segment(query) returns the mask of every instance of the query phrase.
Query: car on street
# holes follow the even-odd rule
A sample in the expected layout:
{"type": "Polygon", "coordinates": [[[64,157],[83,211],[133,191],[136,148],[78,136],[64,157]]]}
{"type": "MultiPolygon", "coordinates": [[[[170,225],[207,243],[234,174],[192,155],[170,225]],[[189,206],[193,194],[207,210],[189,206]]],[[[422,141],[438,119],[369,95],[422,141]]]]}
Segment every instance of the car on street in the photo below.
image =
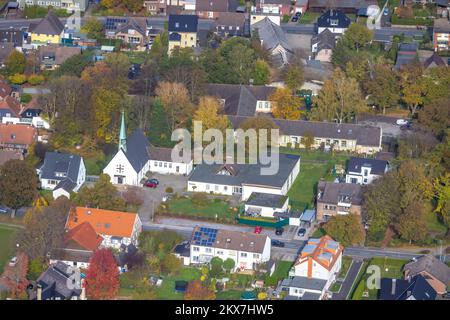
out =
{"type": "Polygon", "coordinates": [[[256,234],[260,234],[262,231],[262,227],[258,226],[256,226],[254,230],[255,235],[256,234]]]}
{"type": "Polygon", "coordinates": [[[144,187],[151,188],[155,188],[159,185],[153,181],[147,180],[143,185],[144,187]]]}
{"type": "Polygon", "coordinates": [[[299,16],[294,15],[291,20],[293,22],[297,22],[299,18],[297,17],[299,16]]]}
{"type": "Polygon", "coordinates": [[[385,16],[389,14],[389,8],[385,8],[383,12],[383,16],[384,14],[385,16]]]}
{"type": "Polygon", "coordinates": [[[277,228],[275,231],[275,233],[276,235],[281,236],[283,234],[284,230],[283,228],[277,228]]]}
{"type": "Polygon", "coordinates": [[[159,180],[155,178],[152,178],[147,180],[149,182],[156,183],[154,184],[159,185],[159,180]]]}
{"type": "Polygon", "coordinates": [[[6,207],[7,206],[0,205],[0,214],[9,214],[10,212],[10,208],[6,207]]]}
{"type": "Polygon", "coordinates": [[[305,236],[306,232],[306,229],[304,228],[300,228],[298,231],[297,235],[302,237],[305,236]]]}
{"type": "Polygon", "coordinates": [[[396,124],[402,126],[408,124],[408,120],[404,119],[397,119],[396,122],[396,124]]]}
{"type": "Polygon", "coordinates": [[[279,247],[285,247],[285,243],[281,241],[273,239],[271,242],[272,246],[279,247]]]}

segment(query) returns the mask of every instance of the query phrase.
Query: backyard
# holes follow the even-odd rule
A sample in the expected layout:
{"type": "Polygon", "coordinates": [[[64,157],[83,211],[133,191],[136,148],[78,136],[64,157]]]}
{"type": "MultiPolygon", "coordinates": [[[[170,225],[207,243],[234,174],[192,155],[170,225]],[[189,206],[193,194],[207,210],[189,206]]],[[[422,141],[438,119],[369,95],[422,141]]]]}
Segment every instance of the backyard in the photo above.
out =
{"type": "Polygon", "coordinates": [[[281,260],[276,262],[276,267],[274,272],[271,276],[267,276],[265,280],[265,285],[268,286],[276,286],[280,280],[282,280],[288,277],[288,274],[293,264],[292,261],[283,261],[281,260]]]}
{"type": "Polygon", "coordinates": [[[8,260],[10,259],[13,252],[12,247],[13,249],[13,241],[18,229],[16,228],[3,225],[0,225],[0,244],[1,242],[0,251],[0,273],[2,273],[5,265],[8,260]]]}
{"type": "Polygon", "coordinates": [[[368,264],[364,266],[361,270],[363,273],[361,279],[355,289],[352,296],[352,300],[374,300],[378,299],[378,289],[367,289],[366,282],[370,274],[366,272],[368,266],[374,265],[379,267],[381,272],[381,278],[395,278],[397,279],[402,278],[403,274],[402,270],[404,265],[410,261],[406,260],[392,259],[388,258],[377,257],[371,259],[368,264]]]}

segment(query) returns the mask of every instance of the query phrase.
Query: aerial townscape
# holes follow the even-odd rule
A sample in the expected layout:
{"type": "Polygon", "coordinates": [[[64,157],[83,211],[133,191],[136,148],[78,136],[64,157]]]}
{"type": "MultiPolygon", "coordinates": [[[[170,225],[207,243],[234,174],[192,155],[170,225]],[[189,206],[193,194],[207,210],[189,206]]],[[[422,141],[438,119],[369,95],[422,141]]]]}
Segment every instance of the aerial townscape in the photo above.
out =
{"type": "Polygon", "coordinates": [[[263,301],[288,300],[450,300],[450,0],[277,0],[0,0],[0,300],[259,300],[263,301]]]}

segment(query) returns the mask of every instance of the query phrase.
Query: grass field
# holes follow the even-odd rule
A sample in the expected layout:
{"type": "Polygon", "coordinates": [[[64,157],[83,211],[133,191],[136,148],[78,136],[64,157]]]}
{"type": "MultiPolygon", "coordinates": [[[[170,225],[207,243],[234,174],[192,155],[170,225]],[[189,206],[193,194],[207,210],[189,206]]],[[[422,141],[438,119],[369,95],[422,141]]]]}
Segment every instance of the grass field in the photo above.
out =
{"type": "Polygon", "coordinates": [[[6,263],[11,257],[13,253],[13,241],[18,229],[12,227],[0,225],[0,272],[1,274],[6,263]]]}
{"type": "Polygon", "coordinates": [[[230,210],[230,205],[226,202],[221,200],[219,201],[210,200],[204,205],[197,205],[193,203],[191,199],[187,198],[181,198],[177,199],[171,199],[168,203],[168,211],[170,214],[174,214],[187,217],[195,217],[209,219],[218,221],[223,222],[230,223],[234,222],[236,214],[231,208],[230,210]],[[217,220],[215,219],[217,214],[217,220]]]}
{"type": "Polygon", "coordinates": [[[240,300],[243,291],[237,290],[227,290],[225,291],[224,291],[216,293],[216,300],[240,300]]]}
{"type": "Polygon", "coordinates": [[[164,277],[162,284],[159,288],[156,289],[156,298],[162,300],[182,300],[184,297],[183,293],[179,293],[175,291],[175,281],[190,281],[194,280],[199,279],[201,275],[201,270],[194,268],[187,267],[180,270],[179,275],[171,276],[164,277]]]}
{"type": "Polygon", "coordinates": [[[351,257],[343,256],[342,259],[342,265],[340,273],[339,272],[339,277],[340,277],[344,278],[350,267],[353,260],[351,257]]]}
{"type": "Polygon", "coordinates": [[[274,272],[272,276],[267,277],[265,280],[265,285],[268,286],[275,286],[278,282],[279,281],[288,277],[289,270],[290,270],[293,264],[292,261],[279,261],[276,263],[276,267],[274,272]]]}
{"type": "Polygon", "coordinates": [[[312,23],[316,22],[316,21],[320,15],[320,13],[312,12],[307,11],[305,14],[303,14],[299,20],[299,23],[306,24],[312,23]]]}

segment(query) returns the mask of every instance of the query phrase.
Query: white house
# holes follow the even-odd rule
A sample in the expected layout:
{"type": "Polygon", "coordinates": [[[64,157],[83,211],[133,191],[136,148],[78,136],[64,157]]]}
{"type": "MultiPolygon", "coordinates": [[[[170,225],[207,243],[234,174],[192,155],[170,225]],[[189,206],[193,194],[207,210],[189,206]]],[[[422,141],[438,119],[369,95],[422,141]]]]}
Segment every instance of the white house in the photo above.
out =
{"type": "Polygon", "coordinates": [[[320,34],[325,30],[329,30],[334,34],[343,34],[347,30],[351,23],[351,21],[342,11],[338,10],[327,10],[323,15],[318,18],[317,23],[317,33],[320,34]]]}
{"type": "Polygon", "coordinates": [[[261,175],[262,164],[201,164],[196,166],[189,177],[187,190],[194,192],[205,192],[214,194],[231,195],[239,195],[243,201],[248,199],[252,193],[259,193],[281,195],[286,195],[296,178],[300,170],[300,157],[296,155],[279,154],[279,168],[277,173],[273,175],[261,175]]]}
{"type": "Polygon", "coordinates": [[[319,239],[315,238],[310,238],[297,259],[289,273],[290,279],[285,280],[283,286],[289,287],[289,295],[295,297],[303,299],[303,296],[308,293],[309,298],[323,299],[329,287],[336,280],[336,275],[340,272],[342,263],[342,257],[343,247],[329,236],[325,236],[319,239]]]}
{"type": "Polygon", "coordinates": [[[171,153],[173,149],[169,148],[162,148],[158,147],[150,146],[150,171],[162,174],[188,175],[189,175],[193,168],[193,162],[191,159],[188,163],[180,162],[176,162],[172,161],[171,153]]]}
{"type": "Polygon", "coordinates": [[[389,170],[389,166],[388,162],[384,160],[380,160],[363,158],[352,157],[349,161],[347,168],[346,181],[344,182],[349,183],[365,185],[372,183],[372,181],[378,178],[384,174],[389,170]]]}
{"type": "Polygon", "coordinates": [[[142,224],[137,213],[125,212],[83,207],[75,207],[71,209],[66,222],[66,230],[69,231],[83,223],[88,222],[93,228],[96,234],[102,237],[100,246],[120,249],[122,245],[127,246],[131,244],[137,246],[138,242],[138,237],[142,230],[142,224]]]}
{"type": "Polygon", "coordinates": [[[60,196],[64,196],[70,199],[70,193],[78,191],[85,181],[86,171],[85,165],[82,157],[68,153],[50,152],[46,152],[43,165],[37,170],[41,184],[41,188],[47,190],[53,190],[53,198],[55,199],[60,196]]]}
{"type": "Polygon", "coordinates": [[[270,260],[271,246],[271,239],[265,235],[247,232],[233,231],[201,227],[194,228],[190,243],[190,264],[196,264],[209,263],[213,257],[219,257],[224,261],[228,259],[234,260],[235,264],[235,270],[253,270],[260,264],[270,260]]]}
{"type": "Polygon", "coordinates": [[[252,193],[245,203],[245,213],[249,215],[254,215],[273,218],[275,213],[284,213],[288,211],[288,207],[289,199],[287,196],[274,194],[260,193],[252,193]]]}

